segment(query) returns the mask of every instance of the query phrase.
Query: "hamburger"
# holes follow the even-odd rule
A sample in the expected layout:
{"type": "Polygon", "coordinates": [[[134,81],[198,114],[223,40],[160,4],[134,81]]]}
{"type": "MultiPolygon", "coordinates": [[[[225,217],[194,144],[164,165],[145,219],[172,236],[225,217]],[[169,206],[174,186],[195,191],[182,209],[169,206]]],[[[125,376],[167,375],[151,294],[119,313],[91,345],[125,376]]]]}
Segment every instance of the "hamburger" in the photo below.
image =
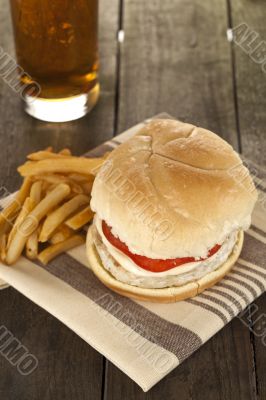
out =
{"type": "Polygon", "coordinates": [[[159,302],[172,302],[192,297],[221,280],[232,268],[240,254],[243,244],[244,231],[250,226],[252,211],[257,198],[257,193],[250,175],[239,156],[228,143],[211,131],[178,121],[156,119],[146,125],[133,137],[112,152],[98,173],[92,189],[91,207],[95,214],[93,223],[88,231],[86,249],[91,268],[97,277],[108,287],[119,294],[139,300],[159,302]]]}

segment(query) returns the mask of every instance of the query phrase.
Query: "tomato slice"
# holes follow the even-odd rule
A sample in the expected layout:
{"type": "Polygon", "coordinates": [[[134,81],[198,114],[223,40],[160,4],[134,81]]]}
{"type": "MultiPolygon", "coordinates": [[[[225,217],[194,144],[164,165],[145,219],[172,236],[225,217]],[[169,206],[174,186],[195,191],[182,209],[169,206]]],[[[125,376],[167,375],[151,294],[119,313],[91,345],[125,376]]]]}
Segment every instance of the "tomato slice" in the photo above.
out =
{"type": "MultiPolygon", "coordinates": [[[[105,236],[110,243],[115,247],[126,255],[140,267],[146,270],[153,272],[163,272],[184,264],[196,261],[196,259],[192,257],[187,257],[171,259],[153,259],[143,256],[132,253],[129,249],[128,246],[117,237],[115,237],[111,231],[111,227],[107,225],[106,221],[102,221],[102,229],[105,236]]],[[[215,254],[222,246],[217,244],[210,250],[208,254],[208,258],[215,254]]],[[[201,260],[206,260],[202,258],[201,260]]]]}

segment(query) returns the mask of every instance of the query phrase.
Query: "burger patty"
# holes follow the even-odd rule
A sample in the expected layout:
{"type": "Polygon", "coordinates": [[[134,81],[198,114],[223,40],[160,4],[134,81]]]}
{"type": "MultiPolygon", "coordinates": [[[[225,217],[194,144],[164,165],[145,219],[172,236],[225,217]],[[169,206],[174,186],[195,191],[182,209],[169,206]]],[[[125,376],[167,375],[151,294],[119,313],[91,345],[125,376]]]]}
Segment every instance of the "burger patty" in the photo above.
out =
{"type": "Polygon", "coordinates": [[[234,240],[230,240],[231,244],[228,252],[221,255],[219,251],[213,257],[213,262],[208,265],[197,266],[195,270],[182,274],[174,275],[156,276],[156,272],[153,277],[138,275],[127,270],[117,262],[109,252],[106,246],[102,241],[101,237],[96,228],[93,224],[93,239],[104,268],[119,281],[135,286],[146,288],[162,288],[174,286],[181,286],[199,279],[221,266],[227,259],[231,253],[236,240],[236,233],[234,236],[234,240]]]}

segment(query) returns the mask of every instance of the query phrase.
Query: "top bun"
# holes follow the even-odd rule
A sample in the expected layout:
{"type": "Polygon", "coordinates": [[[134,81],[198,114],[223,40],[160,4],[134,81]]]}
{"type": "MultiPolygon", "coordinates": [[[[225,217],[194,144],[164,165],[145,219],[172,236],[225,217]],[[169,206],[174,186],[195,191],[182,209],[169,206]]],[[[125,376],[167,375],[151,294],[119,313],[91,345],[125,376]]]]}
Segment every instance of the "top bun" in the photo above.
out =
{"type": "Polygon", "coordinates": [[[163,259],[183,257],[206,257],[209,251],[215,244],[222,243],[229,234],[238,229],[247,229],[250,224],[252,210],[257,198],[256,190],[248,171],[237,154],[229,144],[211,131],[178,121],[167,119],[156,119],[146,125],[133,137],[113,151],[99,172],[93,185],[91,207],[96,213],[112,227],[112,232],[128,245],[130,251],[147,257],[163,259]]]}

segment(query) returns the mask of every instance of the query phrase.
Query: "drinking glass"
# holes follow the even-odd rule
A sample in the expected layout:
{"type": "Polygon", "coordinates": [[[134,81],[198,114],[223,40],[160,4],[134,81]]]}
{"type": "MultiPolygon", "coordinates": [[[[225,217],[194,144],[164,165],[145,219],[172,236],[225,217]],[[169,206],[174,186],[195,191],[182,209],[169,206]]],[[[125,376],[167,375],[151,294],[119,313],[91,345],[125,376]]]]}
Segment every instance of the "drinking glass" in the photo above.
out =
{"type": "Polygon", "coordinates": [[[10,0],[19,75],[21,85],[25,87],[24,93],[25,107],[26,112],[32,116],[41,120],[56,122],[62,122],[77,119],[88,113],[97,102],[99,95],[98,70],[99,69],[98,56],[98,0],[10,0]]]}

